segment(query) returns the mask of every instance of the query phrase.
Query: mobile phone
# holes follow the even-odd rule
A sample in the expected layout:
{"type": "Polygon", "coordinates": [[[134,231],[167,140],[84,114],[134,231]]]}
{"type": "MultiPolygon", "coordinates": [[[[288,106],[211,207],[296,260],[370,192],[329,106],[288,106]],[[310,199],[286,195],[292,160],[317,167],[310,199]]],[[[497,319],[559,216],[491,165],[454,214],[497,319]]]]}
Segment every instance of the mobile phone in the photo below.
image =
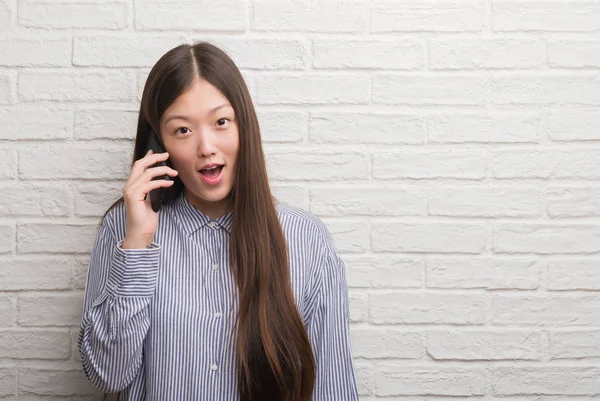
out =
{"type": "MultiPolygon", "coordinates": [[[[168,188],[169,187],[160,187],[150,191],[151,203],[153,211],[158,212],[163,204],[168,188]]],[[[149,135],[144,154],[146,154],[151,149],[155,153],[164,153],[165,150],[158,136],[154,130],[151,130],[149,135]]],[[[167,166],[172,167],[168,161],[169,160],[155,163],[155,164],[149,167],[167,166]]],[[[166,175],[153,177],[152,180],[173,180],[169,175],[165,174],[166,175]]]]}

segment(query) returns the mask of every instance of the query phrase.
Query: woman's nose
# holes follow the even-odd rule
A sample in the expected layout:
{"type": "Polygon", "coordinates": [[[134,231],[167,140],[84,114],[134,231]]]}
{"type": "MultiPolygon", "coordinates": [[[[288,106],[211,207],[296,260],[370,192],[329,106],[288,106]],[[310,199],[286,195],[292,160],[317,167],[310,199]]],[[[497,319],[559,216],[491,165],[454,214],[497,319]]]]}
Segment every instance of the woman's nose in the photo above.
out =
{"type": "Polygon", "coordinates": [[[198,152],[201,157],[206,157],[215,154],[216,150],[214,135],[208,130],[204,130],[206,131],[201,132],[199,136],[198,135],[197,146],[198,152]]]}

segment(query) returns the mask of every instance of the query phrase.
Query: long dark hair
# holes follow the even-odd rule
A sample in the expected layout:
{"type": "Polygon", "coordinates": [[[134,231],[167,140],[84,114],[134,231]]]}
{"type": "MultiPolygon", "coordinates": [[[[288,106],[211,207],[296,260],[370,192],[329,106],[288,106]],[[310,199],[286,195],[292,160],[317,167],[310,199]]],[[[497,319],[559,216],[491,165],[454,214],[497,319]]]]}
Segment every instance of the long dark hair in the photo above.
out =
{"type": "MultiPolygon", "coordinates": [[[[132,163],[144,156],[144,150],[151,128],[160,133],[159,122],[166,109],[198,78],[202,78],[220,90],[232,105],[238,122],[239,138],[239,149],[235,174],[234,191],[230,194],[232,217],[230,256],[232,271],[239,293],[239,313],[236,317],[237,339],[235,346],[239,393],[242,401],[309,401],[313,391],[315,376],[315,361],[307,333],[295,304],[289,273],[287,246],[277,215],[274,200],[269,185],[257,116],[247,87],[239,70],[227,54],[212,44],[205,42],[198,42],[192,45],[182,44],[164,54],[151,70],[144,88],[139,115],[132,163]]],[[[175,176],[175,183],[168,189],[164,205],[170,203],[183,191],[183,182],[175,176]]],[[[102,220],[112,208],[123,201],[122,196],[105,213],[102,220]]]]}

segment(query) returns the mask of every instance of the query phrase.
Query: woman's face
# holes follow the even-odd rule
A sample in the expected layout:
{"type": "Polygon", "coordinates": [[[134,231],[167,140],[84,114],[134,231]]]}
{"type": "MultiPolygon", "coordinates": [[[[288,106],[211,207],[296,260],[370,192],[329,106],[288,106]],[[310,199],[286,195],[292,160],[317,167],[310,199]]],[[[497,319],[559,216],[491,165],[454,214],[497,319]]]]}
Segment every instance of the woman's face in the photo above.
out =
{"type": "Polygon", "coordinates": [[[179,172],[179,177],[185,186],[184,194],[191,203],[205,214],[214,219],[224,214],[228,205],[228,196],[234,184],[236,163],[239,146],[239,139],[237,121],[233,108],[224,95],[215,87],[203,79],[196,79],[190,89],[182,94],[165,112],[160,121],[161,137],[174,169],[179,172]]]}

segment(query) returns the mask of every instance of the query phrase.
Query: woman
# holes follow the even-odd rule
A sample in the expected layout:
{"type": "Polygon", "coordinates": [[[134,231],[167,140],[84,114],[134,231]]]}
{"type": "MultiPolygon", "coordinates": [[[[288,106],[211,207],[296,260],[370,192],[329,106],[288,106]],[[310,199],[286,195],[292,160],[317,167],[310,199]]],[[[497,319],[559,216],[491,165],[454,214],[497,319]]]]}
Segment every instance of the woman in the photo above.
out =
{"type": "Polygon", "coordinates": [[[307,400],[358,400],[349,334],[347,287],[344,266],[323,223],[305,211],[275,203],[269,186],[256,113],[243,78],[232,60],[217,47],[205,42],[179,46],[166,53],[151,70],[145,85],[138,121],[133,164],[121,197],[105,214],[91,254],[78,347],[87,378],[104,392],[120,392],[119,400],[303,401],[307,400]],[[152,208],[150,190],[167,187],[165,200],[157,214],[152,208]],[[152,131],[158,134],[166,153],[144,152],[152,131]],[[168,159],[170,166],[150,167],[168,159]]]}

